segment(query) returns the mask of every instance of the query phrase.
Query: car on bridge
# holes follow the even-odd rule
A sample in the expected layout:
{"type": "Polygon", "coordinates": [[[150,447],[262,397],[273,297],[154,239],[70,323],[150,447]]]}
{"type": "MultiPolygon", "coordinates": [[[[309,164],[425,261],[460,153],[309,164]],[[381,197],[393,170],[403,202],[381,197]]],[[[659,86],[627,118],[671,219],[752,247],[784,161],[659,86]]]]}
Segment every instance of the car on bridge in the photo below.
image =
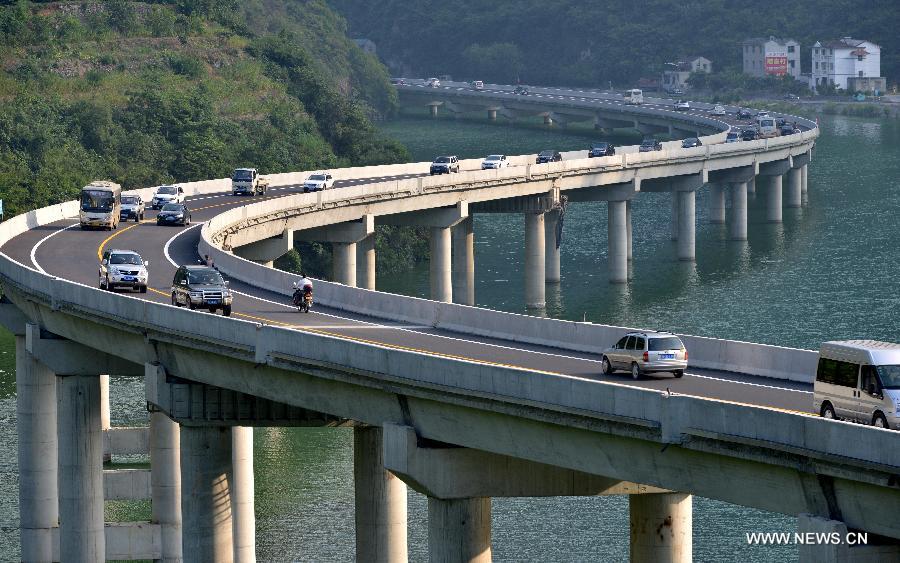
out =
{"type": "Polygon", "coordinates": [[[717,116],[725,116],[727,112],[726,113],[726,108],[722,105],[715,105],[711,111],[710,109],[710,115],[717,116]]]}
{"type": "Polygon", "coordinates": [[[755,128],[744,128],[741,133],[741,139],[744,141],[750,141],[757,140],[758,134],[755,128]]]}
{"type": "Polygon", "coordinates": [[[332,188],[334,184],[334,178],[332,174],[324,172],[318,172],[313,174],[312,174],[304,181],[303,188],[304,193],[326,190],[332,188]]]}
{"type": "Polygon", "coordinates": [[[479,80],[475,80],[470,83],[471,88],[475,90],[484,90],[484,85],[483,81],[479,80]]]}
{"type": "Polygon", "coordinates": [[[702,143],[700,139],[696,137],[690,137],[682,140],[682,148],[693,148],[702,146],[702,143]]]}
{"type": "Polygon", "coordinates": [[[435,77],[431,77],[426,80],[425,85],[429,87],[436,88],[441,86],[441,83],[439,79],[435,77]]]}
{"type": "Polygon", "coordinates": [[[391,80],[391,84],[397,86],[407,85],[406,84],[405,80],[402,78],[392,78],[391,80]]]}
{"type": "Polygon", "coordinates": [[[690,111],[691,107],[689,102],[685,100],[677,100],[674,104],[674,109],[677,111],[690,111]]]}
{"type": "Polygon", "coordinates": [[[218,271],[212,267],[201,265],[184,265],[179,267],[174,276],[171,291],[171,304],[178,307],[186,306],[192,310],[202,308],[214,313],[221,308],[225,317],[230,316],[231,312],[233,297],[226,281],[218,271]]]}
{"type": "Polygon", "coordinates": [[[800,133],[801,131],[790,124],[785,124],[780,127],[780,135],[782,136],[796,134],[800,133]]]}
{"type": "Polygon", "coordinates": [[[156,225],[178,225],[185,226],[191,223],[191,214],[186,204],[182,203],[166,203],[157,215],[156,220],[156,225]]]}
{"type": "Polygon", "coordinates": [[[165,185],[157,188],[151,201],[151,209],[161,209],[166,203],[182,203],[185,198],[184,190],[181,186],[173,185],[165,185]]]}
{"type": "Polygon", "coordinates": [[[501,169],[509,166],[509,161],[506,155],[492,154],[494,155],[489,155],[481,162],[481,170],[494,169],[501,169]]]}
{"type": "Polygon", "coordinates": [[[752,119],[752,114],[750,110],[746,108],[739,108],[736,114],[736,118],[740,120],[748,120],[752,119]]]}
{"type": "Polygon", "coordinates": [[[637,331],[626,333],[618,342],[604,351],[601,360],[603,374],[608,375],[619,369],[630,371],[632,378],[636,380],[649,373],[670,372],[677,378],[681,378],[688,364],[688,352],[679,337],[671,333],[659,331],[637,331]]]}
{"type": "Polygon", "coordinates": [[[662,151],[662,143],[658,140],[654,138],[645,138],[639,147],[639,152],[643,152],[662,151]]]}
{"type": "Polygon", "coordinates": [[[122,195],[121,199],[120,220],[126,221],[133,218],[137,223],[144,219],[145,211],[145,205],[143,200],[140,195],[122,195]]]}
{"type": "Polygon", "coordinates": [[[728,131],[726,135],[725,143],[731,143],[738,142],[742,140],[741,135],[741,131],[737,129],[733,129],[728,131]]]}
{"type": "Polygon", "coordinates": [[[126,287],[143,293],[147,292],[149,262],[143,260],[140,254],[131,250],[110,249],[103,252],[98,272],[100,289],[111,291],[118,287],[126,287]]]}
{"type": "Polygon", "coordinates": [[[615,155],[615,148],[613,144],[608,142],[594,142],[590,144],[588,151],[588,157],[598,157],[611,156],[615,155]]]}
{"type": "Polygon", "coordinates": [[[458,156],[440,156],[435,158],[430,167],[429,175],[442,174],[447,174],[460,171],[460,166],[458,156]]]}
{"type": "Polygon", "coordinates": [[[561,161],[562,159],[561,153],[559,151],[551,150],[544,150],[539,153],[536,158],[536,164],[555,162],[561,161]]]}
{"type": "Polygon", "coordinates": [[[522,85],[518,85],[514,88],[513,93],[519,95],[529,95],[529,88],[526,86],[522,85]]]}

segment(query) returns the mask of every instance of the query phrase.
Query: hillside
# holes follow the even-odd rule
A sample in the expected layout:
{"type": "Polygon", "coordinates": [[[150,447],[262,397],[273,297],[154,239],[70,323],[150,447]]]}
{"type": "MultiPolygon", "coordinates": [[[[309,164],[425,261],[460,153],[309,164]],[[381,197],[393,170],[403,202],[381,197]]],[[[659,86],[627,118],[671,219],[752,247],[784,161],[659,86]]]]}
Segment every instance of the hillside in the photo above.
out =
{"type": "Polygon", "coordinates": [[[73,197],[81,186],[93,178],[109,178],[131,187],[226,176],[234,166],[256,166],[266,173],[334,166],[405,161],[406,149],[376,132],[370,121],[396,110],[396,96],[384,67],[346,38],[344,21],[320,1],[259,0],[253,1],[174,0],[153,2],[31,2],[0,0],[0,192],[6,216],[73,197]]]}
{"type": "Polygon", "coordinates": [[[895,0],[869,0],[863,3],[846,0],[798,0],[794,2],[763,0],[741,3],[722,0],[669,0],[586,2],[578,0],[499,0],[489,4],[475,0],[386,0],[372,4],[352,0],[329,0],[330,4],[348,19],[352,36],[374,40],[380,56],[397,75],[418,76],[452,74],[455,78],[528,83],[596,86],[629,85],[642,76],[655,76],[665,68],[664,63],[697,54],[713,59],[714,69],[741,69],[740,41],[751,36],[790,36],[802,42],[804,73],[810,70],[810,46],[816,41],[850,36],[872,40],[882,46],[882,74],[895,84],[900,77],[900,4],[895,0]]]}

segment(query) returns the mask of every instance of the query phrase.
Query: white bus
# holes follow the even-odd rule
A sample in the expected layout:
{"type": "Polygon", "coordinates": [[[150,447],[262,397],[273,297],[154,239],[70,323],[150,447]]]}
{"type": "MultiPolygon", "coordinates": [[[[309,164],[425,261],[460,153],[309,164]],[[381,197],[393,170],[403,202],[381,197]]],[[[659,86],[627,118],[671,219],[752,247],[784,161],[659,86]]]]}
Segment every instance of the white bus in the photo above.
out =
{"type": "Polygon", "coordinates": [[[642,90],[638,89],[630,89],[625,92],[623,96],[626,104],[630,104],[635,105],[643,104],[643,95],[642,90]]]}
{"type": "Polygon", "coordinates": [[[79,213],[80,225],[82,229],[95,228],[104,228],[108,230],[116,229],[120,219],[121,205],[121,186],[111,181],[95,181],[82,188],[80,209],[79,213]]]}

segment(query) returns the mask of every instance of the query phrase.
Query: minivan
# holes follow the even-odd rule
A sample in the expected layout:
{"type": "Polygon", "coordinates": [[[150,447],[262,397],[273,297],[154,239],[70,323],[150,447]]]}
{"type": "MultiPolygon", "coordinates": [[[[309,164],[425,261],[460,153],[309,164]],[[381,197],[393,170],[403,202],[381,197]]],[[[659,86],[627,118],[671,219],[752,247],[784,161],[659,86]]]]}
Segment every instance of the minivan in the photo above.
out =
{"type": "Polygon", "coordinates": [[[900,428],[900,344],[868,340],[827,341],[821,345],[814,387],[814,409],[821,417],[858,422],[884,428],[900,428]]]}

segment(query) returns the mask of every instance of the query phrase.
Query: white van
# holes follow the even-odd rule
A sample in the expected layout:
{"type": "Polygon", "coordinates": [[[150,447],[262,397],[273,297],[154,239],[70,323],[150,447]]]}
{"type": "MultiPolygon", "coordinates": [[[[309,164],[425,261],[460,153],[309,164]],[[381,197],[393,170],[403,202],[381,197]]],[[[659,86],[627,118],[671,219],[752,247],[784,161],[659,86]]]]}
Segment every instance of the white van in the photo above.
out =
{"type": "Polygon", "coordinates": [[[631,89],[624,92],[623,98],[626,104],[637,105],[643,104],[644,103],[642,90],[638,89],[631,89]]]}
{"type": "Polygon", "coordinates": [[[778,137],[779,131],[775,118],[767,114],[764,116],[757,116],[756,121],[759,139],[760,138],[778,137]]]}
{"type": "Polygon", "coordinates": [[[121,210],[121,185],[110,181],[94,181],[82,188],[79,215],[79,222],[82,230],[90,228],[103,228],[107,230],[116,229],[120,220],[121,210]]]}
{"type": "Polygon", "coordinates": [[[814,389],[814,409],[823,417],[849,420],[884,428],[900,428],[900,344],[889,343],[869,340],[827,341],[821,345],[814,389]]]}

